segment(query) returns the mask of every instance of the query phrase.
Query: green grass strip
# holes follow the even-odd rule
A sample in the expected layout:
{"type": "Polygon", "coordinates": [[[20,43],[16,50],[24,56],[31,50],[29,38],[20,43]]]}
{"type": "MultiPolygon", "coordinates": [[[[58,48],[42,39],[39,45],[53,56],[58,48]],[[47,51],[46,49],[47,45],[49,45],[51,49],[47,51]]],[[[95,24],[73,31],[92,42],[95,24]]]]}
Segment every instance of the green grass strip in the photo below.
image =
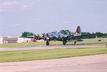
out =
{"type": "Polygon", "coordinates": [[[102,54],[107,54],[107,48],[87,48],[73,49],[68,48],[64,49],[65,48],[61,49],[60,48],[58,49],[43,49],[39,50],[41,49],[37,50],[32,50],[18,51],[6,51],[0,52],[0,62],[12,62],[25,61],[40,60],[53,59],[66,58],[70,57],[85,56],[91,55],[102,54]]]}

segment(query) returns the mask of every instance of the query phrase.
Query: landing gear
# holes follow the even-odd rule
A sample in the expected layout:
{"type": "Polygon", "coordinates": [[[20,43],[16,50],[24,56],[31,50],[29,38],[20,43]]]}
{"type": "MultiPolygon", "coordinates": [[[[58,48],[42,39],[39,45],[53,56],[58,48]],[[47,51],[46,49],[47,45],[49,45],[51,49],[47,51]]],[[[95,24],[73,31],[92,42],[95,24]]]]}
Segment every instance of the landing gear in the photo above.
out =
{"type": "Polygon", "coordinates": [[[46,40],[46,46],[49,46],[49,40],[46,40]]]}
{"type": "Polygon", "coordinates": [[[63,45],[66,45],[67,41],[63,41],[63,45]]]}
{"type": "Polygon", "coordinates": [[[76,45],[77,41],[74,41],[74,45],[76,45]]]}
{"type": "Polygon", "coordinates": [[[49,46],[50,45],[49,41],[49,37],[47,35],[46,40],[46,46],[49,46]]]}
{"type": "Polygon", "coordinates": [[[63,45],[66,45],[67,41],[67,38],[63,38],[63,45]]]}

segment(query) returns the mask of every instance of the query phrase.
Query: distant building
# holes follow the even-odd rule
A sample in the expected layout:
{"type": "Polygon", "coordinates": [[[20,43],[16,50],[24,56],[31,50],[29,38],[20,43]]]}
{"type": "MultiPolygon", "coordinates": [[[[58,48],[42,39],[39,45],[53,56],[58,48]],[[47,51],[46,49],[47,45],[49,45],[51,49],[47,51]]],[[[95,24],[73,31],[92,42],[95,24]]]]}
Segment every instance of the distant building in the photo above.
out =
{"type": "Polygon", "coordinates": [[[5,37],[1,36],[0,39],[0,44],[13,43],[17,43],[18,38],[16,37],[12,37],[8,36],[10,37],[5,37]]]}
{"type": "Polygon", "coordinates": [[[23,38],[12,36],[4,36],[6,37],[2,36],[0,38],[0,44],[15,43],[19,43],[28,42],[32,42],[32,38],[23,38]]]}
{"type": "Polygon", "coordinates": [[[0,44],[15,43],[19,43],[32,42],[43,42],[44,40],[43,39],[37,40],[36,39],[36,38],[32,37],[34,36],[31,36],[27,38],[25,38],[17,36],[0,36],[0,44]]]}
{"type": "Polygon", "coordinates": [[[32,38],[21,38],[19,37],[17,41],[17,43],[29,42],[32,42],[32,38]]]}

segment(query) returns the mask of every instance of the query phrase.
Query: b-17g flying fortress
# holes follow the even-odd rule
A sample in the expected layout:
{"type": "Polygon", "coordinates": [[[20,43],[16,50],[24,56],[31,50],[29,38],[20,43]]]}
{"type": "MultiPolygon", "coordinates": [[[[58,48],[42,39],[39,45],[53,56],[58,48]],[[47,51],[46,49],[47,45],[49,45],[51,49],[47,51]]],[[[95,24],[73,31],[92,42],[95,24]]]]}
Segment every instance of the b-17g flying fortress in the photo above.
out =
{"type": "Polygon", "coordinates": [[[67,42],[68,41],[76,40],[74,41],[78,40],[77,41],[81,39],[81,30],[80,26],[77,26],[76,32],[75,32],[71,34],[66,35],[68,34],[64,34],[64,32],[68,33],[65,31],[64,30],[62,34],[61,32],[56,34],[52,32],[53,33],[45,33],[40,37],[39,37],[34,34],[33,34],[30,36],[23,37],[23,35],[21,36],[9,36],[5,37],[7,36],[3,37],[0,37],[0,43],[2,44],[11,43],[15,43],[28,42],[36,42],[38,40],[39,41],[43,40],[46,41],[46,45],[48,45],[49,45],[49,41],[53,41],[54,40],[58,41],[62,41],[64,46],[67,42]],[[48,43],[48,44],[47,44],[47,43],[48,43]]]}
{"type": "Polygon", "coordinates": [[[0,72],[107,72],[107,19],[107,0],[0,0],[0,72]]]}

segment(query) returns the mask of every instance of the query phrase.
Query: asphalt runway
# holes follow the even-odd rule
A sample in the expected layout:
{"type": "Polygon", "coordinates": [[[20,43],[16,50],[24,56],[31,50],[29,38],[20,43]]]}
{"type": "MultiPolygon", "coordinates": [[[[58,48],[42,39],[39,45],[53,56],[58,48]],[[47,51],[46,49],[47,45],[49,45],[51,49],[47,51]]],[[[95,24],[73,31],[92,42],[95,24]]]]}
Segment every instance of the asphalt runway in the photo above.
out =
{"type": "Polygon", "coordinates": [[[58,45],[54,46],[55,45],[52,46],[40,46],[28,47],[24,47],[20,48],[22,47],[18,48],[0,48],[0,51],[11,51],[22,50],[26,50],[39,49],[48,49],[61,48],[98,48],[96,47],[101,48],[107,47],[103,45],[104,46],[100,45],[64,45],[66,46],[62,45],[58,45]]]}
{"type": "Polygon", "coordinates": [[[86,56],[80,57],[65,58],[61,59],[47,60],[32,61],[20,62],[14,62],[4,63],[0,63],[0,72],[107,72],[107,54],[103,54],[101,55],[86,56]]]}

